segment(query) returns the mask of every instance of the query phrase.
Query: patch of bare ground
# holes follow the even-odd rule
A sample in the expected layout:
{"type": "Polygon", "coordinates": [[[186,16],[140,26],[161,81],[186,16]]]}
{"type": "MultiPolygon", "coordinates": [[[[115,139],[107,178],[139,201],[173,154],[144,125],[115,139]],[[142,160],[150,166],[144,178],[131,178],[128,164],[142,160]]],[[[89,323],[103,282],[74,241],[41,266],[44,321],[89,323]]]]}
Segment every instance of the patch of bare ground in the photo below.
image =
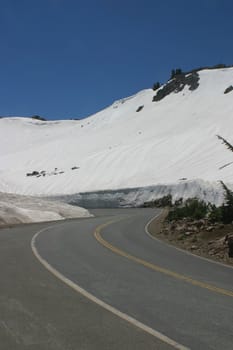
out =
{"type": "Polygon", "coordinates": [[[218,223],[211,223],[208,219],[192,220],[185,218],[184,219],[170,222],[166,220],[169,211],[168,209],[164,209],[160,216],[151,222],[148,228],[149,233],[157,238],[158,238],[185,250],[192,252],[194,254],[215,260],[233,266],[233,258],[229,258],[228,253],[228,246],[225,240],[226,235],[233,235],[233,224],[228,224],[226,225],[218,223]]]}

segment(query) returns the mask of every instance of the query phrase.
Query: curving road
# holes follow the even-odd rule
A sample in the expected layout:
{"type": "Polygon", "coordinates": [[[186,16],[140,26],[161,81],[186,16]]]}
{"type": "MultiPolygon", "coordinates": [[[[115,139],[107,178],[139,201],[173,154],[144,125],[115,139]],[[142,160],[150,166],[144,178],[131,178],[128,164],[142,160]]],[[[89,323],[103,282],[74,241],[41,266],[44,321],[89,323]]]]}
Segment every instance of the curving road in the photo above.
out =
{"type": "Polygon", "coordinates": [[[0,343],[5,345],[0,349],[146,349],[232,349],[233,339],[233,269],[193,256],[152,238],[145,231],[145,227],[151,218],[160,213],[150,209],[126,209],[113,210],[94,210],[95,218],[68,221],[63,223],[56,223],[48,228],[48,224],[33,225],[0,231],[0,260],[2,281],[6,282],[1,290],[0,297],[0,343]],[[30,249],[30,242],[33,236],[32,247],[39,261],[35,257],[30,249]],[[49,270],[44,269],[40,262],[49,270]]]}

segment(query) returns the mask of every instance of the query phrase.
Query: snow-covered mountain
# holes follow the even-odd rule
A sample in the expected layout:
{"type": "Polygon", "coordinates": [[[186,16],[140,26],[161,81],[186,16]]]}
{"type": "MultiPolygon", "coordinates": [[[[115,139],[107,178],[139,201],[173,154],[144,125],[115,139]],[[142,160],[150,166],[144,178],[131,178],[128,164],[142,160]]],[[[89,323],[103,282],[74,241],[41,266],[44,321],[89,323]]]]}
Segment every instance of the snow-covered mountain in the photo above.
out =
{"type": "Polygon", "coordinates": [[[182,192],[198,183],[205,190],[218,191],[219,187],[217,181],[221,179],[229,184],[233,182],[233,154],[224,147],[215,135],[220,135],[233,143],[233,92],[230,87],[233,83],[233,68],[223,68],[221,69],[208,69],[176,77],[156,91],[150,89],[142,91],[133,96],[115,102],[109,107],[92,116],[82,120],[50,121],[42,121],[26,118],[13,117],[0,119],[0,191],[28,195],[66,195],[103,190],[110,190],[165,185],[169,188],[182,188],[182,192]]]}

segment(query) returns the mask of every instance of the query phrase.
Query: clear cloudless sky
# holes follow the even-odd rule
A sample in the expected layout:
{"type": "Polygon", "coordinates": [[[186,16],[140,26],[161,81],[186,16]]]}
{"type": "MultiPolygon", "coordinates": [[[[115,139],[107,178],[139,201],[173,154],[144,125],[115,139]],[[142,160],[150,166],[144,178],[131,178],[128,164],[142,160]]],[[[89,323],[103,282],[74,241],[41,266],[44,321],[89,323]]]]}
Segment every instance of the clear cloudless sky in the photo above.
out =
{"type": "Polygon", "coordinates": [[[221,63],[233,64],[233,0],[82,0],[0,0],[0,116],[29,116],[37,114],[49,119],[63,119],[84,117],[94,113],[109,105],[115,100],[131,95],[143,89],[152,87],[153,83],[157,81],[164,82],[168,79],[172,68],[181,68],[185,71],[197,67],[221,63]]]}

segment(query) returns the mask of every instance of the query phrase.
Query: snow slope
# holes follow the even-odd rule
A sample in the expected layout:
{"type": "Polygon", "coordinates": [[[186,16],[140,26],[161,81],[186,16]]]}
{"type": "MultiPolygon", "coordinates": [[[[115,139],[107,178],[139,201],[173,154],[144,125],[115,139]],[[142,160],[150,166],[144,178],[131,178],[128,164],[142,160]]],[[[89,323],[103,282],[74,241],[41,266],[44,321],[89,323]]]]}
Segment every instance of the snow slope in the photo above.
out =
{"type": "Polygon", "coordinates": [[[156,92],[150,89],[142,91],[131,97],[115,102],[111,106],[92,116],[83,120],[51,121],[46,122],[24,118],[1,118],[0,123],[0,191],[4,192],[31,195],[63,195],[102,190],[129,188],[162,185],[172,186],[187,183],[207,183],[206,187],[220,188],[216,181],[221,179],[227,183],[233,183],[233,164],[225,166],[233,161],[233,154],[225,148],[217,138],[216,133],[233,143],[233,91],[224,95],[225,89],[233,84],[233,68],[199,71],[199,87],[191,92],[187,86],[179,93],[173,92],[160,101],[151,102],[156,92]],[[33,171],[44,172],[44,176],[25,176],[33,171]],[[144,106],[140,112],[135,112],[139,106],[144,106]]]}

